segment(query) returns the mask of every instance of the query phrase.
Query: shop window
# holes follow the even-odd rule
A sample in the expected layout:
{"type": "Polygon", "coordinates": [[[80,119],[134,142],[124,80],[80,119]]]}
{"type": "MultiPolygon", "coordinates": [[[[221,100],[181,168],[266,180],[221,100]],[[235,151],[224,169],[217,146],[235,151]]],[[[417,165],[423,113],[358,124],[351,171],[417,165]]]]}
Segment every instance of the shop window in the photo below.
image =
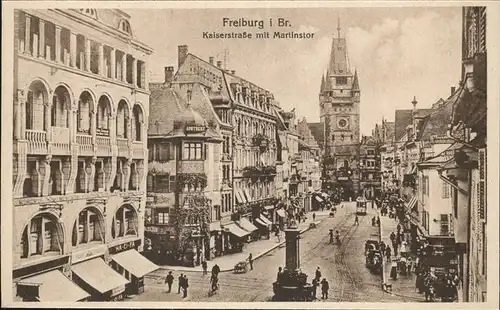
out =
{"type": "Polygon", "coordinates": [[[184,160],[202,160],[203,158],[202,150],[203,144],[200,142],[184,142],[183,157],[184,160]]]}
{"type": "Polygon", "coordinates": [[[32,256],[53,253],[63,254],[63,246],[64,240],[63,231],[56,217],[51,214],[45,213],[36,216],[30,220],[30,221],[24,229],[21,242],[22,248],[21,258],[28,258],[32,256]]]}
{"type": "Polygon", "coordinates": [[[126,236],[131,235],[138,235],[138,223],[137,214],[134,208],[129,205],[125,205],[120,207],[116,213],[113,219],[112,231],[111,232],[113,238],[117,238],[126,236]]]}
{"type": "Polygon", "coordinates": [[[75,222],[73,227],[72,240],[72,245],[77,246],[80,244],[84,244],[92,242],[104,242],[104,236],[105,232],[104,225],[104,220],[102,216],[98,210],[94,208],[88,208],[80,211],[78,218],[75,222]]]}
{"type": "Polygon", "coordinates": [[[167,208],[163,208],[165,209],[156,209],[156,223],[159,224],[169,224],[169,209],[167,208]]]}

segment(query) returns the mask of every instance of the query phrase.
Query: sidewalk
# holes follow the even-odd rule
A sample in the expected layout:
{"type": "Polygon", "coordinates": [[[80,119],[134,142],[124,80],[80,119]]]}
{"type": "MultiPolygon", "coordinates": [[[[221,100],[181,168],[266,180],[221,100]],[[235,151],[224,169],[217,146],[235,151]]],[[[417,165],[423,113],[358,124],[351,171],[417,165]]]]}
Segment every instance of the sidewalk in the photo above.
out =
{"type": "MultiPolygon", "coordinates": [[[[425,300],[424,296],[417,293],[415,286],[416,278],[416,274],[412,273],[408,276],[403,276],[398,273],[398,278],[394,280],[390,278],[391,262],[387,262],[385,256],[383,262],[383,268],[382,283],[392,284],[392,291],[387,291],[393,295],[411,298],[417,301],[421,301],[425,300]]],[[[381,240],[387,245],[391,246],[391,251],[393,251],[391,241],[389,236],[393,230],[396,234],[397,226],[398,222],[393,219],[386,216],[380,216],[379,214],[381,224],[379,229],[380,229],[381,240]]],[[[393,254],[390,259],[394,258],[393,254]]]]}
{"type": "MultiPolygon", "coordinates": [[[[285,237],[283,232],[279,243],[272,232],[269,240],[264,239],[245,244],[241,253],[229,254],[217,257],[207,262],[209,271],[213,265],[218,264],[220,268],[221,272],[233,271],[235,264],[248,258],[249,254],[252,253],[253,259],[255,261],[275,249],[285,244],[285,237]]],[[[313,222],[312,218],[312,214],[315,213],[316,217],[314,222],[318,225],[323,219],[327,218],[329,214],[329,210],[317,211],[307,213],[305,222],[299,224],[299,229],[301,230],[301,234],[309,230],[309,225],[313,222]]],[[[161,266],[162,270],[182,271],[201,272],[203,271],[201,266],[192,267],[178,266],[161,266]]]]}

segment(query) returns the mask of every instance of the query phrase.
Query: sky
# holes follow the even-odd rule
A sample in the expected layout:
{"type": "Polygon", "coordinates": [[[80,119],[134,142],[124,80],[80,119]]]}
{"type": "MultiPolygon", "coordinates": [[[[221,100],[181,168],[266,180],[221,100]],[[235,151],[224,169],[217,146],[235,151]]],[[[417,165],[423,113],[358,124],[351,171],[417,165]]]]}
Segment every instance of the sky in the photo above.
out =
{"type": "Polygon", "coordinates": [[[450,88],[459,84],[461,70],[461,7],[414,7],[409,8],[307,8],[293,9],[277,8],[265,9],[138,9],[125,11],[131,15],[131,24],[135,37],[155,49],[149,60],[150,82],[158,82],[164,79],[164,66],[174,66],[177,71],[177,45],[187,45],[190,53],[206,60],[211,56],[218,60],[226,61],[226,69],[236,70],[236,74],[272,92],[283,109],[290,110],[295,107],[299,117],[306,117],[309,122],[319,122],[319,92],[321,77],[327,67],[333,36],[337,34],[337,23],[340,18],[341,36],[346,36],[350,67],[358,71],[361,94],[361,133],[367,136],[382,117],[393,122],[396,109],[412,109],[411,101],[415,95],[418,109],[429,107],[440,98],[446,99],[450,94],[450,88]],[[313,39],[203,39],[203,31],[214,32],[249,32],[254,33],[268,31],[305,31],[314,33],[313,39]],[[262,20],[266,23],[264,29],[253,27],[223,27],[223,17],[233,20],[262,20]],[[290,21],[291,27],[277,27],[276,21],[279,17],[290,21]],[[270,17],[275,21],[273,27],[267,26],[270,17]]]}

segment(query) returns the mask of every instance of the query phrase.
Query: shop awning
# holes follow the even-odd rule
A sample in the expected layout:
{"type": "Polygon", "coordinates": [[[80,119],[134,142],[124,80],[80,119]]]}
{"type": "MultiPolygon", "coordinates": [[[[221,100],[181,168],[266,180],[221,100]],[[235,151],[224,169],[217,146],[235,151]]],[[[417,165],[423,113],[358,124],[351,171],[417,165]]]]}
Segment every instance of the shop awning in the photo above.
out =
{"type": "Polygon", "coordinates": [[[261,220],[260,218],[256,218],[255,221],[260,225],[264,227],[268,227],[270,225],[268,225],[261,220]]]}
{"type": "Polygon", "coordinates": [[[315,196],[315,199],[319,202],[323,202],[324,200],[319,196],[315,196]]]}
{"type": "Polygon", "coordinates": [[[243,203],[241,197],[240,198],[238,190],[235,190],[234,193],[236,204],[240,204],[243,203]]]}
{"type": "Polygon", "coordinates": [[[259,219],[268,225],[272,225],[272,223],[269,219],[262,215],[260,215],[259,219]]]}
{"type": "Polygon", "coordinates": [[[413,196],[410,200],[407,205],[407,212],[411,212],[415,205],[416,205],[417,201],[418,201],[416,196],[413,196]]]}
{"type": "Polygon", "coordinates": [[[239,227],[234,223],[231,223],[224,226],[224,229],[228,231],[232,234],[240,238],[244,237],[250,234],[246,231],[239,227]]]}
{"type": "Polygon", "coordinates": [[[221,231],[222,229],[222,225],[221,227],[220,221],[215,221],[217,222],[212,222],[210,223],[209,228],[211,232],[214,231],[221,231]]]}
{"type": "Polygon", "coordinates": [[[245,230],[249,232],[253,232],[257,230],[258,228],[254,225],[247,219],[245,218],[241,218],[238,222],[239,225],[245,230]]]}
{"type": "Polygon", "coordinates": [[[109,266],[100,258],[96,258],[73,265],[72,270],[76,275],[88,284],[101,293],[105,293],[112,290],[119,288],[129,283],[127,279],[123,277],[109,266]]]}
{"type": "Polygon", "coordinates": [[[139,278],[156,270],[160,267],[156,265],[143,256],[137,251],[135,249],[131,249],[114,255],[112,256],[112,260],[128,271],[136,277],[139,278]]]}
{"type": "Polygon", "coordinates": [[[250,194],[247,189],[243,189],[243,192],[247,199],[247,202],[251,202],[252,200],[252,196],[251,198],[250,194]]]}
{"type": "Polygon", "coordinates": [[[248,202],[244,194],[243,193],[242,189],[237,189],[236,191],[239,197],[240,201],[240,202],[244,204],[248,202]]]}
{"type": "Polygon", "coordinates": [[[18,286],[39,286],[39,302],[73,302],[82,300],[90,296],[88,293],[75,284],[58,270],[53,270],[48,272],[24,279],[17,283],[18,286]]]}
{"type": "Polygon", "coordinates": [[[280,209],[276,211],[279,216],[284,218],[286,215],[285,216],[285,211],[282,209],[280,209]]]}

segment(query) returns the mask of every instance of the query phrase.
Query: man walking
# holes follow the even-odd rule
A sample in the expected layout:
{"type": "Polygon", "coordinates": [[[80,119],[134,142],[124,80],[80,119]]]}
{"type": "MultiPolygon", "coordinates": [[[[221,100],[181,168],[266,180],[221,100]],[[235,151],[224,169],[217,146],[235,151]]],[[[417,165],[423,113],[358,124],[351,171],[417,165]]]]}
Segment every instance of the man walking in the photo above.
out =
{"type": "Polygon", "coordinates": [[[183,280],[183,298],[186,298],[187,296],[189,284],[188,286],[188,280],[187,275],[184,275],[183,280]]]}
{"type": "Polygon", "coordinates": [[[326,278],[323,278],[323,280],[321,282],[322,295],[322,299],[328,299],[328,295],[329,285],[328,280],[327,282],[326,278]]]}
{"type": "Polygon", "coordinates": [[[202,261],[203,275],[206,275],[207,273],[207,264],[206,260],[204,260],[202,261]]]}
{"type": "Polygon", "coordinates": [[[251,270],[253,270],[253,258],[251,252],[248,257],[248,259],[250,266],[251,270]]]}
{"type": "Polygon", "coordinates": [[[183,286],[183,275],[182,272],[178,278],[178,294],[180,294],[181,289],[183,286]]]}
{"type": "Polygon", "coordinates": [[[314,212],[313,213],[312,218],[313,216],[313,223],[315,220],[316,216],[314,212]]]}
{"type": "Polygon", "coordinates": [[[320,267],[317,267],[315,274],[315,278],[319,281],[320,280],[322,275],[320,269],[320,267]]]}
{"type": "Polygon", "coordinates": [[[315,277],[312,281],[313,289],[313,298],[316,299],[317,299],[317,288],[319,285],[319,280],[316,278],[315,277]]]}
{"type": "Polygon", "coordinates": [[[359,219],[357,215],[355,216],[355,220],[354,224],[359,226],[359,219]]]}
{"type": "Polygon", "coordinates": [[[172,271],[169,271],[168,275],[166,277],[165,282],[168,286],[168,293],[172,292],[171,291],[171,288],[174,280],[174,276],[172,275],[172,271]]]}

